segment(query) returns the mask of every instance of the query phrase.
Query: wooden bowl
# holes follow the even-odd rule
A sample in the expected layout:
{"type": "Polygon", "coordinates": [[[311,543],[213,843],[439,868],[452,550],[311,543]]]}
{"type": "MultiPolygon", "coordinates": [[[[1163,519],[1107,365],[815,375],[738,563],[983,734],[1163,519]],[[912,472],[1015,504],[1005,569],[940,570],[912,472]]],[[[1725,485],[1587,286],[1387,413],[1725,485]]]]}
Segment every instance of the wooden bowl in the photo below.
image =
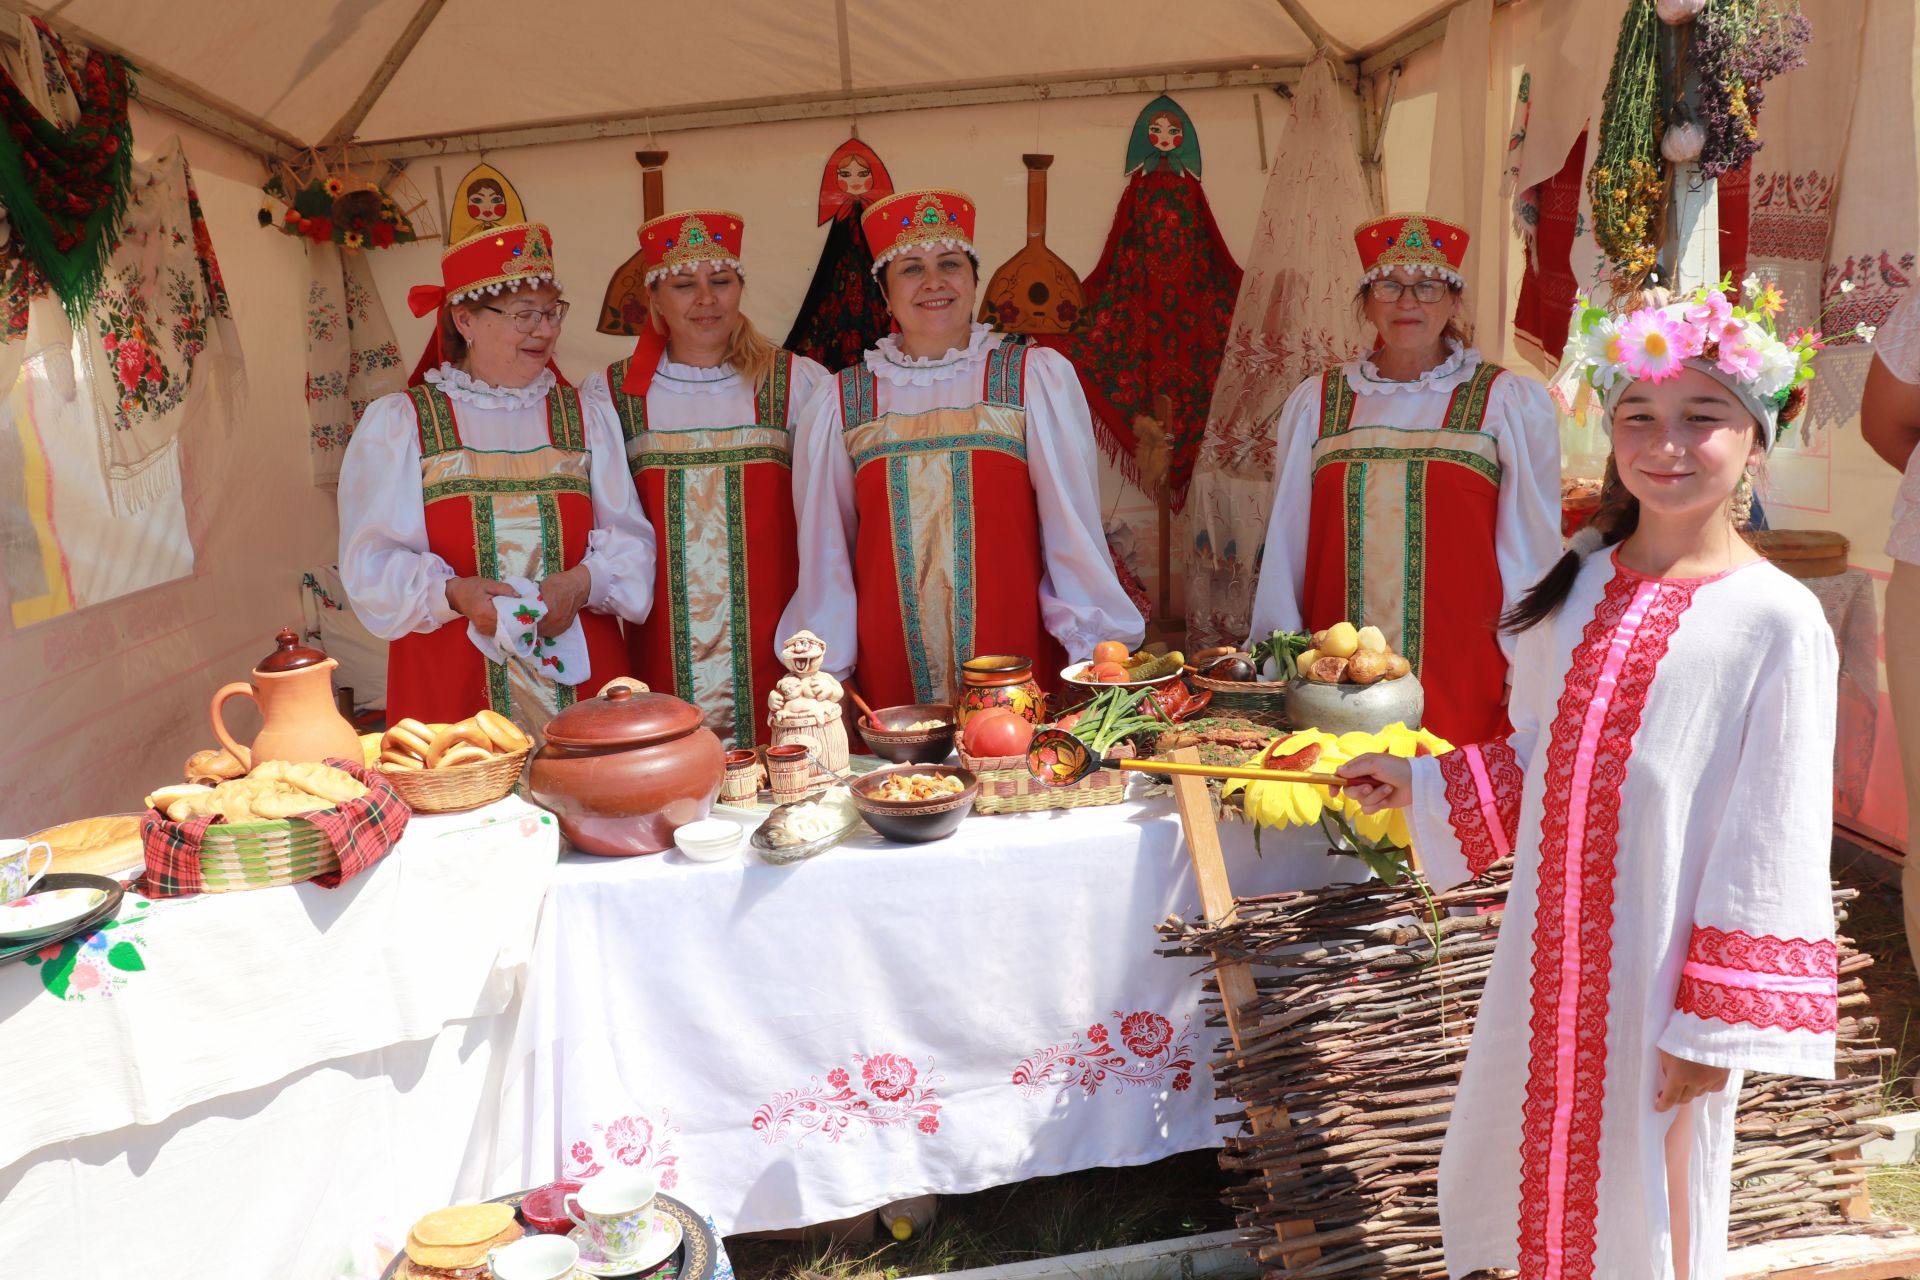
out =
{"type": "Polygon", "coordinates": [[[945,761],[952,752],[956,729],[954,709],[951,704],[912,704],[874,710],[879,724],[862,716],[858,724],[859,731],[874,755],[896,764],[935,764],[945,761]],[[940,728],[912,730],[887,727],[937,719],[945,722],[940,728]]]}
{"type": "Polygon", "coordinates": [[[981,786],[975,775],[966,769],[941,765],[907,765],[876,771],[850,781],[849,788],[855,807],[870,826],[886,840],[918,844],[950,837],[971,811],[981,786]],[[873,793],[893,776],[933,775],[958,777],[964,785],[961,793],[922,801],[888,801],[875,798],[873,793]]]}

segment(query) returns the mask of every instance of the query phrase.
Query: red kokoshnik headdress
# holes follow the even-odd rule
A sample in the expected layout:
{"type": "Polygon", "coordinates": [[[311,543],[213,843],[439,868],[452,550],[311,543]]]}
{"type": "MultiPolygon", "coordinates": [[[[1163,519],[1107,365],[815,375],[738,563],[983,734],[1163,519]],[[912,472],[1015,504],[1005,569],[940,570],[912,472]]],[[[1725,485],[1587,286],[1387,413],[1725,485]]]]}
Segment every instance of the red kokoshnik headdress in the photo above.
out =
{"type": "MultiPolygon", "coordinates": [[[[745,221],[737,212],[703,209],[678,211],[649,220],[640,227],[638,235],[646,285],[651,286],[666,276],[691,271],[703,263],[729,268],[744,275],[741,253],[745,221]]],[[[629,395],[644,396],[650,386],[668,342],[651,308],[619,389],[629,395]]]]}
{"type": "Polygon", "coordinates": [[[863,215],[861,224],[873,256],[872,274],[878,276],[887,262],[904,250],[925,244],[963,251],[978,264],[979,254],[973,242],[976,208],[970,197],[956,191],[941,189],[922,189],[898,193],[871,206],[863,215]]]}
{"type": "Polygon", "coordinates": [[[1420,213],[1399,213],[1367,221],[1354,230],[1354,238],[1362,266],[1361,286],[1402,266],[1427,275],[1438,276],[1463,289],[1467,283],[1460,270],[1471,237],[1463,227],[1431,215],[1420,213]]]}

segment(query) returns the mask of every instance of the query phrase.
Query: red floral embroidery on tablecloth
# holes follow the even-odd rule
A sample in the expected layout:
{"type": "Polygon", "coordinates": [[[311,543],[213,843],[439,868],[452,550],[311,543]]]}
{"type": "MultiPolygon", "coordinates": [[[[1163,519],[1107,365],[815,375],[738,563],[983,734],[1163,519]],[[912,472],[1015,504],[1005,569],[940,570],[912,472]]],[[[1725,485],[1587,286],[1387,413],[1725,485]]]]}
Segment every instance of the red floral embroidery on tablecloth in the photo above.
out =
{"type": "Polygon", "coordinates": [[[1556,1100],[1560,986],[1564,953],[1571,944],[1577,958],[1573,1076],[1568,1091],[1572,1109],[1560,1172],[1562,1278],[1589,1280],[1594,1270],[1610,985],[1614,882],[1621,788],[1654,674],[1694,593],[1693,584],[1653,583],[1616,571],[1576,647],[1554,723],[1547,755],[1538,898],[1533,935],[1530,1058],[1522,1124],[1519,1260],[1522,1275],[1548,1275],[1549,1191],[1556,1100]],[[1583,852],[1578,867],[1567,866],[1572,782],[1583,728],[1616,633],[1644,582],[1653,593],[1624,661],[1601,724],[1588,792],[1583,852]],[[1562,920],[1568,883],[1577,874],[1582,890],[1576,938],[1568,939],[1562,920]]]}
{"type": "Polygon", "coordinates": [[[850,1068],[833,1068],[824,1082],[816,1075],[806,1085],[779,1093],[756,1111],[751,1126],[770,1145],[788,1141],[798,1148],[811,1135],[821,1134],[836,1144],[860,1130],[909,1126],[923,1135],[935,1135],[940,1129],[938,1087],[945,1079],[935,1072],[932,1057],[919,1067],[906,1055],[889,1052],[870,1056],[852,1055],[850,1068]]]}
{"type": "Polygon", "coordinates": [[[1166,1087],[1182,1093],[1191,1087],[1194,1064],[1191,1016],[1186,1016],[1177,1032],[1168,1018],[1154,1011],[1115,1012],[1111,1020],[1118,1029],[1118,1045],[1105,1023],[1096,1023],[1072,1041],[1051,1045],[1022,1060],[1012,1069],[1011,1080],[1028,1097],[1057,1084],[1056,1102],[1077,1088],[1089,1099],[1111,1083],[1116,1089],[1166,1087]]]}
{"type": "MultiPolygon", "coordinates": [[[[1837,1002],[1835,994],[1728,985],[1683,972],[1676,998],[1676,1008],[1702,1018],[1733,1024],[1743,1022],[1757,1027],[1830,1033],[1837,1029],[1837,1002]]],[[[1688,961],[1752,973],[1763,982],[1768,978],[1837,978],[1837,947],[1833,941],[1760,935],[1696,926],[1689,944],[1688,961]]]]}
{"type": "Polygon", "coordinates": [[[679,1131],[666,1111],[653,1115],[637,1112],[619,1117],[608,1123],[591,1125],[589,1137],[576,1140],[569,1145],[565,1162],[565,1176],[570,1179],[586,1179],[614,1167],[637,1168],[653,1171],[661,1189],[671,1191],[679,1184],[678,1157],[673,1152],[673,1135],[679,1131]]]}
{"type": "Polygon", "coordinates": [[[1471,875],[1479,876],[1501,858],[1501,846],[1484,819],[1485,802],[1490,799],[1505,836],[1504,846],[1510,853],[1516,845],[1524,779],[1513,748],[1504,741],[1477,747],[1494,794],[1483,798],[1474,779],[1467,747],[1437,757],[1449,805],[1449,821],[1462,848],[1471,875]]]}

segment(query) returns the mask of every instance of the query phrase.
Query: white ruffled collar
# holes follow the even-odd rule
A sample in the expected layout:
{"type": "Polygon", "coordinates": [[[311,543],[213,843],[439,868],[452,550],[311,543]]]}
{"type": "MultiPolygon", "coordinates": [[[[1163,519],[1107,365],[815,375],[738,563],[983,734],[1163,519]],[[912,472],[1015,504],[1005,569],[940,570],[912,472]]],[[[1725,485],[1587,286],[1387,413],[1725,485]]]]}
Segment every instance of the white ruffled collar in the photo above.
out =
{"type": "Polygon", "coordinates": [[[436,385],[454,401],[480,408],[499,410],[515,410],[528,408],[542,403],[558,381],[551,368],[543,368],[531,383],[521,387],[500,387],[475,379],[452,363],[442,363],[439,367],[426,373],[425,380],[436,385]]]}
{"type": "Polygon", "coordinates": [[[737,389],[741,380],[732,365],[700,366],[677,363],[662,355],[657,369],[653,386],[673,394],[718,395],[737,389]]]}
{"type": "Polygon", "coordinates": [[[862,354],[866,367],[875,377],[896,385],[929,385],[969,373],[976,361],[983,358],[994,347],[997,336],[989,324],[974,321],[966,350],[952,348],[941,357],[917,358],[908,356],[900,350],[897,334],[890,334],[862,354]]]}
{"type": "Polygon", "coordinates": [[[1428,370],[1415,379],[1402,381],[1383,377],[1371,359],[1347,362],[1343,367],[1350,386],[1356,394],[1387,394],[1449,390],[1469,377],[1483,359],[1478,351],[1452,339],[1448,339],[1449,355],[1433,368],[1428,370]]]}

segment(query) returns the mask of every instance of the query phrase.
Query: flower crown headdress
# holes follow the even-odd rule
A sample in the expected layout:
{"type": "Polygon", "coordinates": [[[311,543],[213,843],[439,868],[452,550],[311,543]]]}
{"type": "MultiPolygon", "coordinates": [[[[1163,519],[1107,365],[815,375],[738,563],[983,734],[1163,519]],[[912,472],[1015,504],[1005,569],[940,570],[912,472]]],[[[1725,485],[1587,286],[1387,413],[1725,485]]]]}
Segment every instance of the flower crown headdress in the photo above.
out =
{"type": "MultiPolygon", "coordinates": [[[[1801,328],[1781,338],[1774,323],[1786,303],[1777,286],[1751,275],[1742,282],[1741,302],[1733,303],[1730,277],[1661,306],[1648,306],[1622,316],[1613,316],[1583,295],[1576,299],[1561,378],[1576,380],[1600,394],[1610,409],[1634,381],[1664,382],[1688,366],[1705,373],[1734,393],[1765,428],[1767,448],[1804,409],[1815,356],[1829,341],[1818,330],[1801,328]]],[[[1838,336],[1872,338],[1872,332],[1862,327],[1838,336]]]]}

